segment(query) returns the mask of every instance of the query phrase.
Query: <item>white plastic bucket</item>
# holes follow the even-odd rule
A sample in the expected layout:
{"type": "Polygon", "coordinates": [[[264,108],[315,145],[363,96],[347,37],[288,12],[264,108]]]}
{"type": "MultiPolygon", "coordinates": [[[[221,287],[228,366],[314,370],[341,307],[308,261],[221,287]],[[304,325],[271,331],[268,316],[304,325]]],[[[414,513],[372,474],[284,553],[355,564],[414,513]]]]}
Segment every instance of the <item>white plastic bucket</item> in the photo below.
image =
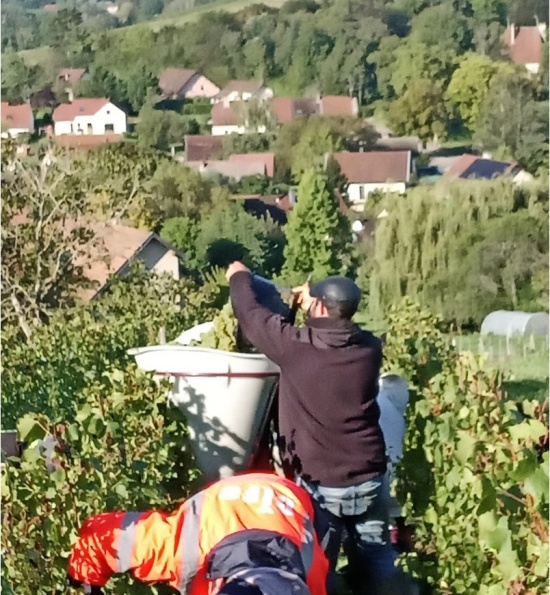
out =
{"type": "Polygon", "coordinates": [[[154,371],[158,377],[164,377],[174,382],[168,397],[171,402],[178,406],[187,418],[191,442],[197,463],[207,480],[212,481],[247,470],[267,417],[273,396],[273,387],[278,377],[279,368],[262,354],[244,354],[204,348],[178,345],[162,345],[131,349],[127,352],[135,357],[138,367],[147,371],[154,371]]]}

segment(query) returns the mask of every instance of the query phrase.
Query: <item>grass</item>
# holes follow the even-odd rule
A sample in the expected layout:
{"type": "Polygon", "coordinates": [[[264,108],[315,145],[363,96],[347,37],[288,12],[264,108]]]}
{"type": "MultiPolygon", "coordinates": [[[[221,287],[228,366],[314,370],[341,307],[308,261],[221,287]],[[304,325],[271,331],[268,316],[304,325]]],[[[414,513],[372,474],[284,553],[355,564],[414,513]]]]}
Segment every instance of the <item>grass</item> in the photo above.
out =
{"type": "Polygon", "coordinates": [[[190,9],[180,14],[170,16],[160,15],[149,21],[142,22],[135,25],[114,30],[114,32],[124,31],[133,27],[148,27],[156,31],[167,26],[181,27],[189,23],[197,21],[203,14],[218,10],[232,13],[237,12],[249,6],[260,3],[270,7],[279,8],[283,5],[285,0],[216,0],[216,1],[190,9]]]}
{"type": "Polygon", "coordinates": [[[20,51],[19,55],[28,67],[29,66],[41,65],[43,66],[52,60],[52,49],[48,46],[43,46],[41,47],[25,50],[20,51]]]}

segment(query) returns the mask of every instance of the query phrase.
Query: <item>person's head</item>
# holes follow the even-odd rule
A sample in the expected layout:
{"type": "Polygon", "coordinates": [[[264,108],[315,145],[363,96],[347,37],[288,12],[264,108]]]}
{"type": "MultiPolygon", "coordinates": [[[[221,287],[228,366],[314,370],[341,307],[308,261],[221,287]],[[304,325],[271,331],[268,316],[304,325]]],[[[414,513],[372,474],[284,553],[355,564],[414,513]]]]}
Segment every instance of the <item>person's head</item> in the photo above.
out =
{"type": "Polygon", "coordinates": [[[353,316],[356,312],[361,298],[361,291],[357,285],[350,279],[342,276],[331,276],[313,285],[309,290],[310,296],[315,299],[309,310],[309,316],[314,317],[327,317],[333,319],[338,319],[351,320],[353,316]]]}

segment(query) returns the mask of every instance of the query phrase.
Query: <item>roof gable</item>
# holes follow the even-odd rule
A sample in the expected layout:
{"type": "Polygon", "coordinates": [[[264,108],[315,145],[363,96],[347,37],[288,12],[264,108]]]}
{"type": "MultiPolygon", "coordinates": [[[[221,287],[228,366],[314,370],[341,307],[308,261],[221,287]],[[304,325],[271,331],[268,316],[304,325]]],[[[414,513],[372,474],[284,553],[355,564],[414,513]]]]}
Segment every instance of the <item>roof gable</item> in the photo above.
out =
{"type": "Polygon", "coordinates": [[[520,26],[510,25],[506,30],[502,38],[503,43],[508,47],[508,53],[511,61],[518,64],[537,64],[541,63],[543,45],[544,41],[538,26],[520,26]]]}
{"type": "Polygon", "coordinates": [[[52,118],[55,122],[66,121],[73,121],[76,117],[83,116],[93,116],[104,107],[112,102],[107,98],[79,98],[70,103],[60,105],[54,110],[52,118]]]}
{"type": "Polygon", "coordinates": [[[220,92],[217,97],[222,98],[227,96],[233,93],[242,94],[247,93],[252,95],[259,92],[264,86],[263,81],[247,80],[230,80],[220,92]]]}
{"type": "Polygon", "coordinates": [[[167,68],[160,74],[158,85],[161,90],[167,95],[173,95],[179,93],[191,80],[197,73],[197,71],[191,69],[167,68]]]}

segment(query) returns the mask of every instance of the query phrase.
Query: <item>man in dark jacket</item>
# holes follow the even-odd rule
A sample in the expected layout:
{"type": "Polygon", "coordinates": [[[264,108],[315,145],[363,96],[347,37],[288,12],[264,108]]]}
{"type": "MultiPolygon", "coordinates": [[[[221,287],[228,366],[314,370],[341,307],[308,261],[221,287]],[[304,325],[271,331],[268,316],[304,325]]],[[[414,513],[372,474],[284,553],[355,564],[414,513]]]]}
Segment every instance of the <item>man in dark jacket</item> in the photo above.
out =
{"type": "Polygon", "coordinates": [[[294,290],[301,306],[309,315],[305,329],[294,326],[259,303],[255,294],[250,271],[241,262],[234,262],[228,269],[233,309],[245,336],[260,351],[281,367],[278,405],[279,445],[288,473],[312,495],[317,509],[317,528],[331,567],[328,592],[335,591],[335,570],[344,528],[349,535],[351,548],[350,566],[361,571],[362,582],[369,593],[398,593],[394,585],[394,555],[389,542],[387,485],[384,480],[386,469],[385,445],[379,422],[379,409],[376,401],[382,354],[381,341],[369,332],[362,330],[351,321],[360,301],[360,289],[350,280],[343,277],[330,277],[310,288],[306,285],[294,290]]]}

